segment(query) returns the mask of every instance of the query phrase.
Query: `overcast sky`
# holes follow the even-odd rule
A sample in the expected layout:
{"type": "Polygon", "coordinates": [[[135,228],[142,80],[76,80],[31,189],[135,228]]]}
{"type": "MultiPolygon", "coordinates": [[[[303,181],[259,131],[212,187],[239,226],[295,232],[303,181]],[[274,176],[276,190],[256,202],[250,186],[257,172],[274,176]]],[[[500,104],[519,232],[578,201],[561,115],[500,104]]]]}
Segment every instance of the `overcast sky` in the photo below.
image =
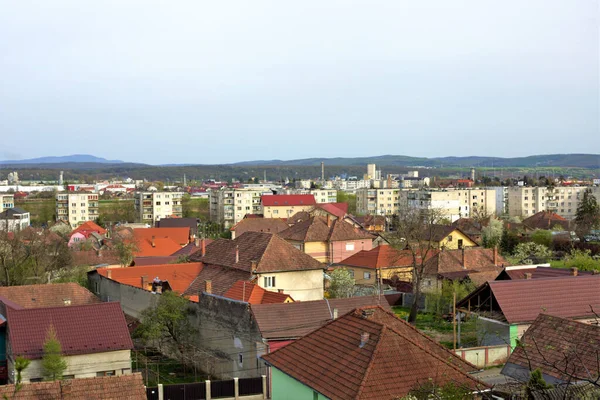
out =
{"type": "Polygon", "coordinates": [[[484,155],[505,157],[554,153],[600,153],[599,100],[599,2],[595,0],[416,0],[188,1],[117,0],[113,1],[0,0],[0,160],[83,153],[114,159],[152,163],[222,163],[246,160],[398,154],[414,156],[484,155]]]}

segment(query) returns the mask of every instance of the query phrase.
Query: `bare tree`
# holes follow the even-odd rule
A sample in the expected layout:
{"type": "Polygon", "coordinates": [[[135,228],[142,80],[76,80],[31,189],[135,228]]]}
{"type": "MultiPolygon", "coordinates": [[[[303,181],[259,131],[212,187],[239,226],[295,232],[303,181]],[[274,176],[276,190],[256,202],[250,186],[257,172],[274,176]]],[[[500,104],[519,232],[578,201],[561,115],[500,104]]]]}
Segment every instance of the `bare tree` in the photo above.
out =
{"type": "Polygon", "coordinates": [[[400,210],[398,218],[395,223],[395,230],[389,238],[390,243],[397,249],[406,251],[410,254],[412,261],[412,280],[414,297],[408,320],[409,323],[415,324],[418,310],[418,302],[422,292],[423,284],[426,273],[427,262],[431,256],[436,252],[437,244],[434,239],[434,234],[438,227],[437,222],[446,216],[444,210],[434,208],[422,209],[406,207],[400,210]]]}

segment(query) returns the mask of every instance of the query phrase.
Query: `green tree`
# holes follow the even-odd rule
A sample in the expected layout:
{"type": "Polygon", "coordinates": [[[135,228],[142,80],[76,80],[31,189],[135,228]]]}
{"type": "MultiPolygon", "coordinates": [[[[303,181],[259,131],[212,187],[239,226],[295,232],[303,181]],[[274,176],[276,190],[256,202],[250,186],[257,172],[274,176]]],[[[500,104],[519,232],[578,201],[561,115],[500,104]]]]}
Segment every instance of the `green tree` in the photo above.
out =
{"type": "Polygon", "coordinates": [[[587,188],[584,192],[581,200],[577,208],[575,220],[576,230],[577,235],[581,238],[589,233],[593,229],[600,228],[600,206],[591,189],[587,188]]]}
{"type": "Polygon", "coordinates": [[[449,382],[441,386],[434,383],[431,379],[430,381],[418,384],[410,391],[408,395],[402,398],[401,400],[431,400],[435,399],[454,400],[461,400],[474,399],[475,397],[473,388],[459,385],[453,382],[449,382]]]}
{"type": "Polygon", "coordinates": [[[356,201],[357,203],[356,195],[347,193],[341,190],[337,190],[337,197],[336,201],[339,203],[347,203],[348,205],[348,213],[354,215],[356,215],[356,201]]]}
{"type": "Polygon", "coordinates": [[[506,255],[514,253],[515,248],[519,243],[519,239],[517,235],[513,232],[508,230],[504,230],[501,237],[500,246],[502,253],[506,255]]]}
{"type": "Polygon", "coordinates": [[[577,268],[582,271],[596,271],[600,270],[600,260],[595,260],[591,255],[591,251],[587,249],[586,250],[572,249],[570,253],[565,257],[565,266],[568,268],[577,268]]]}
{"type": "Polygon", "coordinates": [[[488,225],[482,229],[483,246],[487,248],[493,248],[499,246],[504,232],[503,225],[502,221],[494,218],[490,218],[488,225]]]}
{"type": "Polygon", "coordinates": [[[46,339],[43,346],[43,354],[41,364],[42,364],[43,374],[46,380],[58,380],[62,379],[63,374],[67,367],[67,363],[62,354],[62,347],[60,342],[57,337],[54,327],[51,325],[47,332],[46,339]]]}
{"type": "Polygon", "coordinates": [[[552,252],[546,246],[532,242],[528,242],[524,243],[521,243],[516,246],[515,249],[512,260],[514,264],[532,264],[535,262],[547,262],[550,257],[552,256],[552,252]]]}
{"type": "Polygon", "coordinates": [[[135,254],[139,249],[135,240],[132,233],[130,238],[126,236],[129,236],[121,232],[117,234],[113,240],[113,247],[117,253],[120,263],[124,267],[130,266],[134,258],[135,254]]]}
{"type": "Polygon", "coordinates": [[[354,290],[355,280],[348,269],[344,268],[335,268],[329,275],[331,279],[330,282],[330,286],[328,291],[330,298],[345,298],[352,297],[354,290]]]}
{"type": "Polygon", "coordinates": [[[552,385],[547,383],[543,378],[541,370],[537,368],[530,373],[530,378],[527,384],[526,388],[527,396],[531,399],[535,399],[534,394],[544,390],[549,389],[553,387],[552,385]]]}
{"type": "Polygon", "coordinates": [[[198,335],[198,331],[190,322],[188,318],[188,300],[171,291],[166,291],[161,294],[155,307],[148,308],[142,312],[140,318],[141,324],[135,331],[134,336],[141,339],[147,345],[156,345],[161,348],[172,351],[181,358],[182,363],[184,363],[186,353],[190,351],[193,347],[194,338],[198,335]]]}
{"type": "Polygon", "coordinates": [[[547,230],[536,229],[531,236],[531,239],[534,243],[546,246],[546,247],[550,247],[552,244],[552,232],[547,230]]]}

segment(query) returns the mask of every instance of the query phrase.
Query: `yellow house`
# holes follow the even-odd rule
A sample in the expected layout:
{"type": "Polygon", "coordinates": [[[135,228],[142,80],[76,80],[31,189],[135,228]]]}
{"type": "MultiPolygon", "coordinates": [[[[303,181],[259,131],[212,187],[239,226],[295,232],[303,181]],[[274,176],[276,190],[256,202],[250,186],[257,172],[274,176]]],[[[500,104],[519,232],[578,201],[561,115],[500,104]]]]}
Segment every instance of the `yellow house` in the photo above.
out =
{"type": "Polygon", "coordinates": [[[461,230],[459,228],[449,225],[444,225],[432,224],[424,228],[422,232],[421,241],[431,241],[431,247],[439,249],[444,248],[450,250],[461,249],[467,247],[477,247],[478,245],[474,240],[461,230]]]}
{"type": "Polygon", "coordinates": [[[265,195],[261,197],[262,214],[264,218],[288,218],[299,212],[312,210],[315,206],[317,204],[313,195],[265,195]]]}

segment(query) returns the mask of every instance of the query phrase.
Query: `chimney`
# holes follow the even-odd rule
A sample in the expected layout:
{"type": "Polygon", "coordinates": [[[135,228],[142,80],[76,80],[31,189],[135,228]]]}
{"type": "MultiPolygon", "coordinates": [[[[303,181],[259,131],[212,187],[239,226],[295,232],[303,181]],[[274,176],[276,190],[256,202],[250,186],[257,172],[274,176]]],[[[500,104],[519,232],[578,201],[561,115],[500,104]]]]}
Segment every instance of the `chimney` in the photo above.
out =
{"type": "Polygon", "coordinates": [[[578,269],[577,267],[573,267],[571,268],[572,276],[578,276],[578,269]]]}
{"type": "Polygon", "coordinates": [[[143,275],[142,277],[141,275],[141,284],[143,289],[146,289],[148,284],[148,277],[147,275],[143,275]]]}
{"type": "Polygon", "coordinates": [[[205,288],[204,292],[208,293],[206,294],[211,294],[212,292],[212,281],[210,280],[205,280],[204,284],[205,288]]]}
{"type": "Polygon", "coordinates": [[[532,279],[532,273],[525,273],[525,279],[528,280],[532,279]]]}
{"type": "Polygon", "coordinates": [[[335,308],[333,310],[333,318],[334,320],[338,318],[338,310],[339,309],[335,308]]]}
{"type": "Polygon", "coordinates": [[[202,246],[201,254],[203,258],[206,254],[206,242],[204,238],[202,238],[201,243],[201,248],[202,246]]]}
{"type": "Polygon", "coordinates": [[[235,252],[235,262],[236,264],[239,263],[239,249],[238,245],[236,245],[235,252]]]}
{"type": "Polygon", "coordinates": [[[493,250],[493,263],[495,267],[497,265],[498,249],[496,245],[493,250]]]}
{"type": "Polygon", "coordinates": [[[283,294],[284,290],[282,289],[278,289],[278,293],[279,293],[283,294]]]}
{"type": "Polygon", "coordinates": [[[195,238],[195,247],[199,247],[200,245],[200,238],[195,238]]]}
{"type": "Polygon", "coordinates": [[[327,226],[330,227],[331,227],[331,218],[330,214],[327,214],[327,226]]]}
{"type": "Polygon", "coordinates": [[[361,335],[361,341],[359,347],[362,348],[364,347],[369,340],[370,336],[370,334],[366,332],[363,332],[361,335]]]}
{"type": "Polygon", "coordinates": [[[151,239],[151,245],[154,249],[155,245],[155,236],[153,235],[151,239]]]}
{"type": "Polygon", "coordinates": [[[468,268],[466,266],[466,264],[465,249],[463,246],[462,251],[462,268],[464,269],[468,268]]]}
{"type": "Polygon", "coordinates": [[[107,277],[108,279],[112,279],[112,273],[111,269],[107,269],[107,277]]]}

